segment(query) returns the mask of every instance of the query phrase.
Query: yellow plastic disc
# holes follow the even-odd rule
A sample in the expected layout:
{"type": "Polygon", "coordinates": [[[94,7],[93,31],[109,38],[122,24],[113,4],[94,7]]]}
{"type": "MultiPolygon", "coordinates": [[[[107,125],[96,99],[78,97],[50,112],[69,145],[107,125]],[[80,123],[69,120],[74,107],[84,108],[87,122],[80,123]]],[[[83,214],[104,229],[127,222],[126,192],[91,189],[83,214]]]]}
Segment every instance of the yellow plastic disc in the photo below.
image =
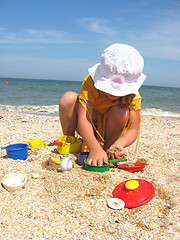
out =
{"type": "Polygon", "coordinates": [[[27,148],[31,149],[40,148],[48,146],[46,145],[48,144],[40,140],[31,139],[25,142],[25,143],[29,145],[29,147],[27,148]]]}
{"type": "Polygon", "coordinates": [[[134,190],[138,188],[139,184],[140,183],[136,180],[130,180],[126,182],[125,185],[126,189],[129,190],[134,190]]]}

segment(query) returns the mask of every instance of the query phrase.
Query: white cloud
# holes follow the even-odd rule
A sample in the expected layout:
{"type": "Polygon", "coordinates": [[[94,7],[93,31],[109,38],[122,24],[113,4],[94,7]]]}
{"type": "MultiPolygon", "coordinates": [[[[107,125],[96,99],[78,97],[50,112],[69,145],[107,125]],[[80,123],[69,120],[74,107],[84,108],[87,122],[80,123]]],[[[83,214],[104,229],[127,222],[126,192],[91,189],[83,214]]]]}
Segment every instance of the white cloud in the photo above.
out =
{"type": "Polygon", "coordinates": [[[0,27],[0,31],[5,31],[6,29],[7,28],[0,27]]]}
{"type": "Polygon", "coordinates": [[[115,35],[118,33],[113,29],[114,28],[110,26],[110,22],[109,21],[105,19],[91,18],[82,18],[78,20],[78,21],[83,28],[84,28],[88,31],[95,33],[106,35],[111,35],[109,36],[115,35]]]}
{"type": "MultiPolygon", "coordinates": [[[[114,41],[124,42],[133,46],[140,50],[140,52],[145,54],[147,56],[158,58],[176,60],[180,60],[180,15],[174,14],[170,11],[165,11],[158,15],[151,15],[152,19],[148,18],[144,24],[144,26],[136,23],[136,25],[132,31],[133,24],[128,23],[124,29],[123,27],[123,32],[121,31],[114,41]]],[[[119,18],[119,25],[123,26],[122,22],[126,21],[119,18]]]]}
{"type": "Polygon", "coordinates": [[[157,23],[157,26],[153,29],[144,31],[138,34],[141,36],[139,38],[139,43],[141,43],[146,53],[151,56],[161,58],[177,60],[180,60],[180,18],[179,20],[175,19],[169,19],[160,23],[157,23]]]}
{"type": "Polygon", "coordinates": [[[73,40],[73,37],[69,38],[68,35],[68,33],[62,31],[54,30],[43,30],[25,29],[18,32],[12,32],[8,31],[4,28],[0,28],[0,44],[25,44],[38,43],[45,44],[43,43],[50,44],[61,44],[68,43],[66,44],[73,43],[82,43],[82,41],[77,40],[73,40]]]}
{"type": "MultiPolygon", "coordinates": [[[[26,29],[15,32],[9,31],[4,28],[0,28],[0,47],[6,48],[10,46],[15,47],[41,48],[46,47],[46,44],[73,44],[84,43],[87,41],[85,45],[81,46],[82,52],[84,47],[88,48],[88,44],[91,42],[98,42],[97,46],[102,43],[106,46],[109,43],[120,42],[129,44],[135,47],[147,56],[167,59],[180,60],[180,15],[178,14],[178,10],[174,11],[170,9],[166,9],[158,13],[155,11],[150,15],[146,16],[136,15],[136,19],[132,18],[127,18],[128,14],[119,16],[112,21],[102,18],[81,18],[77,20],[79,25],[84,29],[84,33],[79,34],[79,28],[76,29],[76,36],[70,31],[62,31],[54,29],[26,29]],[[91,32],[88,36],[88,40],[86,40],[86,32],[91,32]]],[[[147,4],[150,2],[142,0],[140,4],[147,4]]],[[[130,15],[133,9],[128,9],[130,15]]]]}

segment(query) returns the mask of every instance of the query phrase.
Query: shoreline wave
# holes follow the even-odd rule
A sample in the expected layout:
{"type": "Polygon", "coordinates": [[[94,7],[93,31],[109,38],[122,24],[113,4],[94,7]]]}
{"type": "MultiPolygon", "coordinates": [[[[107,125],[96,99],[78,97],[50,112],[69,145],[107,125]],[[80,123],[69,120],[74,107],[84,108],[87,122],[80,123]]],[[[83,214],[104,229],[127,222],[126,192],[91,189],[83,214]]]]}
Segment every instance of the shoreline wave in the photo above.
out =
{"type": "MultiPolygon", "coordinates": [[[[32,114],[53,115],[57,115],[58,117],[58,105],[16,105],[0,104],[0,110],[3,111],[12,112],[27,113],[32,114]]],[[[180,118],[180,112],[174,111],[164,110],[156,108],[146,108],[142,109],[142,116],[145,115],[150,115],[154,116],[167,117],[180,118]]]]}
{"type": "Polygon", "coordinates": [[[39,114],[45,115],[52,114],[57,114],[58,116],[58,105],[12,105],[4,104],[0,104],[0,109],[1,111],[16,112],[26,113],[39,114]]]}
{"type": "Polygon", "coordinates": [[[142,109],[142,115],[149,115],[153,116],[166,117],[180,118],[180,112],[165,110],[153,108],[144,108],[146,109],[142,109]]]}

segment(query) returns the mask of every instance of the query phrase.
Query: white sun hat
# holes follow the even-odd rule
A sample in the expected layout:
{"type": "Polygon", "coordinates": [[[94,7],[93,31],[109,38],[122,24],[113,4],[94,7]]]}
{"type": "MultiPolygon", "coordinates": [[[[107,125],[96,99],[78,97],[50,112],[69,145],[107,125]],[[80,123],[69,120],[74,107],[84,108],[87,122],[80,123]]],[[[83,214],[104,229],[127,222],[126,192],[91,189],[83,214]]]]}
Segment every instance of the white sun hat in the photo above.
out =
{"type": "Polygon", "coordinates": [[[97,89],[115,96],[124,96],[130,94],[136,94],[143,83],[146,77],[142,72],[144,66],[144,62],[143,58],[138,51],[134,48],[128,45],[123,44],[115,43],[104,50],[104,51],[101,57],[101,62],[88,69],[89,72],[94,82],[97,89]]]}

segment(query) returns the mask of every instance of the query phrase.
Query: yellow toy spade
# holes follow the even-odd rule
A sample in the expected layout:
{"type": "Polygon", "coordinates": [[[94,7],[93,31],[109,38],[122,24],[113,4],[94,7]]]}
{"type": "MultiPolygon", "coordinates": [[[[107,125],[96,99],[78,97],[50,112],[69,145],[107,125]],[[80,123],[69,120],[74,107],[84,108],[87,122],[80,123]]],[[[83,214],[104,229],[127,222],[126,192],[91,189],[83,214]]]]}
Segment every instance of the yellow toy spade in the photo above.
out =
{"type": "Polygon", "coordinates": [[[57,164],[60,164],[61,161],[60,160],[53,157],[50,158],[57,164]]]}

